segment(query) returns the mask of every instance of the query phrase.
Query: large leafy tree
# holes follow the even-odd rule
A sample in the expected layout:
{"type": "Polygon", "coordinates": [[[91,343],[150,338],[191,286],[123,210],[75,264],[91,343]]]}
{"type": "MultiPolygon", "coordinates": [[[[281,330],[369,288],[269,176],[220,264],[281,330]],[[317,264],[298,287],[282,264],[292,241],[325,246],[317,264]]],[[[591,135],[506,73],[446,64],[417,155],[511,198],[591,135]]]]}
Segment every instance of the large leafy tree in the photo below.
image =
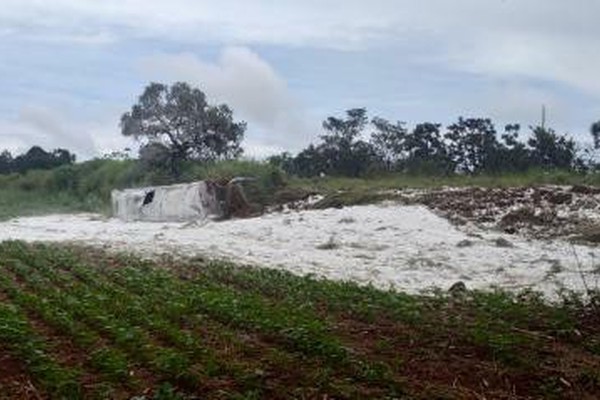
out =
{"type": "Polygon", "coordinates": [[[300,176],[310,177],[311,176],[316,176],[322,173],[330,173],[330,160],[328,160],[322,146],[316,146],[312,144],[300,152],[294,159],[293,163],[288,165],[286,171],[290,173],[294,173],[300,176]]]}
{"type": "Polygon", "coordinates": [[[11,170],[17,172],[25,172],[34,169],[49,169],[68,164],[72,164],[75,160],[75,155],[71,154],[68,150],[62,149],[56,149],[49,153],[39,146],[33,146],[25,153],[15,157],[12,161],[11,170]]]}
{"type": "Polygon", "coordinates": [[[0,174],[4,174],[12,172],[13,168],[13,157],[11,153],[7,150],[3,150],[5,151],[0,152],[0,174]]]}
{"type": "Polygon", "coordinates": [[[464,118],[460,117],[457,122],[450,125],[445,136],[449,155],[459,171],[470,173],[489,172],[498,168],[496,154],[498,150],[498,143],[496,137],[496,130],[491,120],[486,118],[464,118]]]}
{"type": "Polygon", "coordinates": [[[241,144],[246,127],[245,122],[234,122],[233,111],[225,104],[213,106],[208,104],[204,92],[181,81],[170,86],[158,83],[149,84],[130,111],[123,114],[121,118],[122,135],[134,137],[142,143],[141,156],[156,156],[169,162],[171,167],[184,160],[214,161],[214,160],[235,158],[242,153],[241,144]]]}
{"type": "Polygon", "coordinates": [[[515,123],[505,125],[504,132],[501,136],[502,141],[499,145],[497,155],[499,170],[499,172],[507,171],[514,172],[524,172],[532,166],[531,153],[525,144],[519,140],[521,125],[515,123]]]}
{"type": "Polygon", "coordinates": [[[532,128],[532,137],[527,141],[531,149],[531,156],[532,162],[535,166],[539,166],[545,168],[552,168],[567,169],[572,167],[576,161],[576,148],[575,143],[572,139],[562,135],[558,135],[554,130],[538,126],[532,128]]]}
{"type": "Polygon", "coordinates": [[[441,125],[436,123],[426,122],[416,125],[412,131],[406,137],[404,146],[407,156],[405,162],[405,169],[407,172],[423,174],[447,174],[454,171],[454,166],[451,162],[440,131],[441,125]]]}
{"type": "Polygon", "coordinates": [[[371,121],[375,129],[371,136],[371,140],[378,158],[384,169],[390,171],[398,167],[399,162],[405,154],[405,143],[408,133],[404,122],[399,121],[394,124],[383,118],[375,117],[371,121]]]}
{"type": "Polygon", "coordinates": [[[323,123],[325,134],[321,136],[323,143],[318,147],[328,164],[326,172],[336,174],[350,176],[358,176],[367,170],[371,161],[375,159],[372,145],[359,138],[368,122],[367,111],[363,108],[355,108],[346,111],[346,118],[328,117],[323,123]]]}

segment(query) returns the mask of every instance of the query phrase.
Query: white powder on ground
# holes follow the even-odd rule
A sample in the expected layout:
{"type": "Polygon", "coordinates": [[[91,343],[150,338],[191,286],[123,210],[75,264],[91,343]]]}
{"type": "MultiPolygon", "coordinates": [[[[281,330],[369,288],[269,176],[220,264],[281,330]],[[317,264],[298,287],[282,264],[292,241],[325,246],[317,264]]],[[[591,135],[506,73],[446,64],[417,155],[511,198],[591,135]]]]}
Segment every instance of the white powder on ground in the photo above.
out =
{"type": "Polygon", "coordinates": [[[597,275],[586,273],[594,268],[594,259],[600,255],[600,249],[583,246],[575,246],[563,241],[540,241],[483,230],[470,226],[457,228],[422,206],[401,206],[394,203],[331,209],[268,214],[258,218],[218,222],[178,223],[124,222],[91,214],[60,215],[20,218],[0,223],[0,240],[16,239],[30,241],[69,241],[102,246],[115,250],[133,251],[146,256],[167,253],[184,256],[203,255],[287,270],[297,274],[312,274],[338,280],[350,280],[386,289],[391,287],[412,293],[433,288],[447,289],[460,279],[470,288],[484,289],[496,286],[512,290],[530,288],[541,291],[552,297],[562,287],[582,291],[586,285],[598,287],[597,275]],[[512,247],[497,246],[498,238],[509,240],[512,247]]]}

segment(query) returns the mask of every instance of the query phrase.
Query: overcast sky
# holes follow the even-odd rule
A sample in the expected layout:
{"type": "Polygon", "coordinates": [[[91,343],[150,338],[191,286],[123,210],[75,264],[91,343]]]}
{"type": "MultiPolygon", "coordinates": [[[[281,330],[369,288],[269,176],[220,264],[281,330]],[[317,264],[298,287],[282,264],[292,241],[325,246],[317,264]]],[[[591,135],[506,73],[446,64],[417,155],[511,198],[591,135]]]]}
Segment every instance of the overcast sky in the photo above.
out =
{"type": "Polygon", "coordinates": [[[82,160],[132,145],[119,134],[119,115],[128,110],[150,81],[169,83],[183,79],[203,89],[211,102],[226,102],[233,107],[236,117],[248,121],[245,149],[250,156],[262,156],[283,150],[297,151],[320,134],[320,123],[327,115],[341,115],[346,108],[366,107],[371,114],[415,124],[424,121],[448,123],[460,116],[491,117],[501,125],[514,121],[526,126],[539,122],[541,104],[547,105],[549,126],[585,140],[590,123],[600,118],[600,1],[596,0],[277,0],[168,0],[1,0],[0,9],[0,148],[20,152],[35,144],[51,149],[61,147],[75,151],[82,160]]]}

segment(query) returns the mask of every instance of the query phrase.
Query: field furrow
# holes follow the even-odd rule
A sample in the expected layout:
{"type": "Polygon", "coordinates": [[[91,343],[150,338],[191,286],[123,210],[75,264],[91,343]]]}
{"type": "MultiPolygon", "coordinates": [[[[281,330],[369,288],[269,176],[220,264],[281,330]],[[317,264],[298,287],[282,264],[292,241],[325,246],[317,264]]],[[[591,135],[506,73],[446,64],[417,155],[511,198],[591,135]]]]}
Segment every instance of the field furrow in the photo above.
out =
{"type": "Polygon", "coordinates": [[[36,390],[44,397],[128,399],[135,395],[163,399],[200,397],[212,399],[267,398],[454,398],[459,399],[494,398],[526,399],[551,397],[573,399],[593,399],[600,391],[600,338],[594,305],[572,295],[559,304],[548,304],[532,293],[521,296],[500,292],[465,292],[452,295],[416,296],[309,277],[299,277],[282,271],[245,267],[203,259],[146,261],[130,255],[106,253],[96,249],[70,246],[0,242],[0,346],[7,355],[24,361],[21,390],[36,390]]]}

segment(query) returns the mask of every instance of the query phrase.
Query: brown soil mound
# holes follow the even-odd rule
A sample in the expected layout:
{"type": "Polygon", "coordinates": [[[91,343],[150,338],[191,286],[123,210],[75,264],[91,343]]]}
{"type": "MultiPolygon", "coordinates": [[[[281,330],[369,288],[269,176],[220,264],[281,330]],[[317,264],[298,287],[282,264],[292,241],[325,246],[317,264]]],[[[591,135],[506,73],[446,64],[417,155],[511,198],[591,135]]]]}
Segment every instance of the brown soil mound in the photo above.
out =
{"type": "Polygon", "coordinates": [[[539,187],[489,188],[446,188],[429,191],[418,198],[418,202],[426,205],[443,216],[456,223],[462,224],[470,222],[490,228],[496,228],[509,233],[520,233],[540,238],[566,237],[580,234],[591,225],[600,225],[600,189],[586,186],[545,186],[539,187]]]}

